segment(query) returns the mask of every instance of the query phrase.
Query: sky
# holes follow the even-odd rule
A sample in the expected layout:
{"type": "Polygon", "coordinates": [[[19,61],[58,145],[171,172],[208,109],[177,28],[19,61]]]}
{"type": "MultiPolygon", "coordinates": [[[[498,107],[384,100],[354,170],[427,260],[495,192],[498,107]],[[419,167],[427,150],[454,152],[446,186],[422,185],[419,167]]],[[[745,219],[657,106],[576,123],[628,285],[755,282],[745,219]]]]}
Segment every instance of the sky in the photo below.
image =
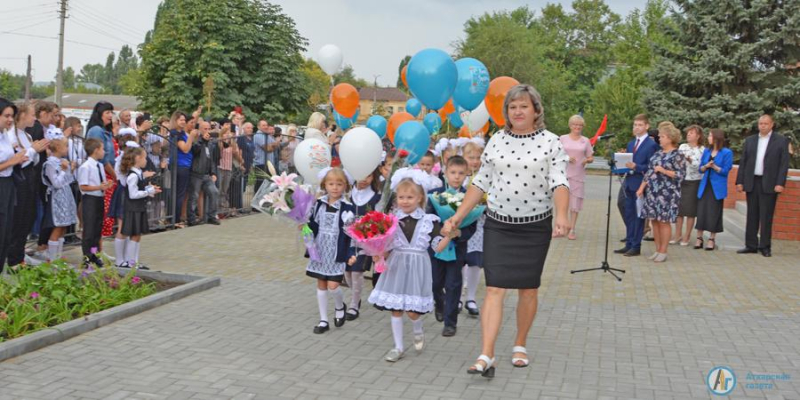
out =
{"type": "MultiPolygon", "coordinates": [[[[394,86],[397,80],[397,67],[403,57],[432,46],[453,53],[453,44],[464,37],[463,28],[467,19],[488,12],[513,9],[525,5],[538,12],[547,2],[542,1],[486,0],[273,0],[272,3],[282,6],[285,13],[294,19],[298,30],[310,42],[305,56],[316,57],[317,51],[326,44],[335,44],[342,49],[345,63],[353,66],[356,75],[371,82],[376,78],[380,86],[394,86]]],[[[66,21],[64,67],[71,66],[77,73],[85,63],[104,63],[109,52],[117,52],[125,43],[133,47],[142,42],[146,31],[152,28],[159,0],[69,0],[69,17],[66,21]]],[[[33,81],[55,81],[58,56],[58,0],[0,0],[2,16],[0,24],[0,68],[19,74],[25,74],[27,55],[32,55],[33,81]]],[[[646,0],[606,0],[613,11],[624,16],[635,8],[644,8],[646,0]]],[[[570,9],[570,0],[549,0],[570,9]]]]}

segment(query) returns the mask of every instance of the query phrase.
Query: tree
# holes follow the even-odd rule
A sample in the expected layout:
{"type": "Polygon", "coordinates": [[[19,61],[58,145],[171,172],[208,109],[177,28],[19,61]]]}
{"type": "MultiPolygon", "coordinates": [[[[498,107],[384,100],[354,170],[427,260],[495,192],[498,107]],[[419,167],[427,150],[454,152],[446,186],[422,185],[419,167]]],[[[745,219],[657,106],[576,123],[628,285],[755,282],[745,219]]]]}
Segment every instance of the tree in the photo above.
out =
{"type": "Polygon", "coordinates": [[[306,103],[306,107],[289,116],[289,119],[300,124],[305,124],[310,116],[312,112],[316,111],[319,105],[327,104],[331,81],[330,78],[313,59],[305,59],[302,67],[303,81],[303,87],[307,88],[309,94],[306,103]]]}
{"type": "Polygon", "coordinates": [[[62,79],[64,89],[72,89],[76,87],[76,76],[75,72],[73,68],[68,66],[64,69],[62,79]]]}
{"type": "Polygon", "coordinates": [[[104,68],[102,64],[97,63],[95,64],[85,64],[81,69],[79,74],[76,78],[77,82],[88,83],[94,83],[102,86],[104,81],[103,74],[104,68]]]}
{"type": "Polygon", "coordinates": [[[203,101],[203,83],[211,76],[215,85],[213,109],[205,111],[211,116],[224,116],[235,106],[242,105],[246,113],[273,120],[282,120],[305,109],[309,95],[302,70],[303,60],[301,52],[305,50],[306,41],[296,30],[294,21],[283,13],[281,8],[265,1],[247,0],[165,0],[158,8],[154,29],[141,48],[142,87],[137,92],[141,99],[143,108],[166,115],[177,109],[191,110],[203,101]]]}
{"type": "Polygon", "coordinates": [[[653,70],[648,76],[654,83],[653,88],[645,90],[644,103],[656,119],[669,120],[680,127],[695,124],[725,130],[734,151],[740,150],[744,137],[755,131],[757,119],[763,113],[773,113],[778,130],[795,136],[800,128],[800,116],[796,110],[800,109],[800,76],[796,68],[800,55],[800,22],[800,2],[794,1],[768,0],[757,2],[695,0],[675,0],[680,12],[672,16],[676,24],[666,31],[681,47],[656,46],[658,58],[653,70]]]}
{"type": "Polygon", "coordinates": [[[21,75],[17,75],[5,70],[0,70],[0,96],[11,101],[24,97],[25,76],[21,75]]]}
{"type": "Polygon", "coordinates": [[[334,80],[334,84],[344,83],[348,83],[352,85],[357,88],[367,87],[371,84],[364,79],[356,77],[352,66],[346,63],[342,69],[342,70],[333,75],[334,80]]]}
{"type": "Polygon", "coordinates": [[[398,79],[397,77],[396,87],[405,92],[409,91],[408,90],[402,80],[402,72],[403,68],[405,68],[410,61],[412,57],[413,56],[407,55],[400,61],[400,63],[398,69],[398,79]]]}

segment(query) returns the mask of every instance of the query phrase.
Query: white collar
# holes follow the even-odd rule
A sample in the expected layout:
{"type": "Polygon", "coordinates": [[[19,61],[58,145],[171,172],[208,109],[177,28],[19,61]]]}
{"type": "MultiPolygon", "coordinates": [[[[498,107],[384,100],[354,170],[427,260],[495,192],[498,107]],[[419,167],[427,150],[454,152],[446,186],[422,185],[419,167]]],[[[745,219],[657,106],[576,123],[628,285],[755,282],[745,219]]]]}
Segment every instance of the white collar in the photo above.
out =
{"type": "Polygon", "coordinates": [[[425,213],[421,208],[417,207],[412,213],[408,214],[404,212],[400,209],[399,208],[395,210],[395,214],[398,218],[399,219],[403,219],[407,217],[411,217],[411,218],[419,220],[420,219],[425,215],[425,213]]]}
{"type": "Polygon", "coordinates": [[[774,131],[770,131],[766,136],[762,136],[759,132],[759,139],[761,139],[768,140],[771,136],[773,132],[774,131]]]}
{"type": "Polygon", "coordinates": [[[340,209],[343,201],[343,197],[338,200],[332,204],[329,203],[328,199],[328,195],[325,195],[321,197],[320,200],[329,205],[337,209],[340,209]]]}
{"type": "Polygon", "coordinates": [[[351,197],[354,204],[358,206],[362,206],[366,204],[371,200],[375,193],[371,186],[369,186],[362,190],[356,189],[358,188],[353,188],[351,192],[351,197]]]}

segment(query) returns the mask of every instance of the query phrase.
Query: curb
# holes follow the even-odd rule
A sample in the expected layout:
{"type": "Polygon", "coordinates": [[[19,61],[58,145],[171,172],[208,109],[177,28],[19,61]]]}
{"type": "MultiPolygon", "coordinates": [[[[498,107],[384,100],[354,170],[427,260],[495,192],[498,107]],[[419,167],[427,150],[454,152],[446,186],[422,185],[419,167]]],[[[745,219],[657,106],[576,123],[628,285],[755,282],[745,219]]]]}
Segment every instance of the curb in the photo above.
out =
{"type": "Polygon", "coordinates": [[[188,275],[183,275],[146,271],[137,271],[137,275],[149,278],[160,278],[161,282],[184,283],[183,285],[140,299],[90,315],[26,335],[0,344],[0,362],[61,342],[109,324],[209,289],[219,286],[222,281],[218,277],[204,278],[188,275]]]}

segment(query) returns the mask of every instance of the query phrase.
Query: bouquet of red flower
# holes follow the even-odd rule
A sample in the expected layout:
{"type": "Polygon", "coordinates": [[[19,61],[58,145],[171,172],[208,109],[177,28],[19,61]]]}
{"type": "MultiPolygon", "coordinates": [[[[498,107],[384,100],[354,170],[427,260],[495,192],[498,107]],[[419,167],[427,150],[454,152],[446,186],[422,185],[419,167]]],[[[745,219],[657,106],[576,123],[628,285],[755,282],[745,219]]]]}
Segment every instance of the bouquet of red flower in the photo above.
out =
{"type": "Polygon", "coordinates": [[[375,266],[376,272],[381,273],[385,270],[386,264],[383,256],[392,240],[395,233],[398,227],[398,221],[397,217],[391,214],[387,214],[376,211],[372,211],[360,218],[354,223],[346,227],[345,231],[355,242],[356,247],[362,249],[362,253],[368,256],[379,257],[379,259],[375,266]]]}

